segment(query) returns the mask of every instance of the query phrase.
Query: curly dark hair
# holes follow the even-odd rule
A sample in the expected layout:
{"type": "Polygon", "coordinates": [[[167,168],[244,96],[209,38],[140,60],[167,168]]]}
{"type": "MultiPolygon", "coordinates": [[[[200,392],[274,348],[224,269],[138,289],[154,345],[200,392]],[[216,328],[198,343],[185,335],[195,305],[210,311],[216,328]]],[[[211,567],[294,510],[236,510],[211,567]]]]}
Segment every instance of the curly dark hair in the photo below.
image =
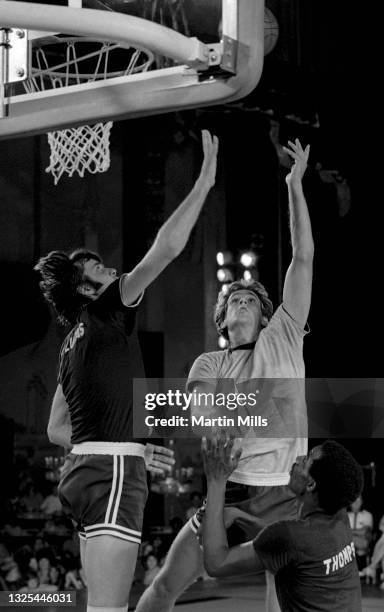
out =
{"type": "Polygon", "coordinates": [[[231,283],[226,292],[222,290],[219,292],[214,314],[214,321],[219,335],[221,335],[228,340],[229,338],[227,328],[222,326],[225,319],[227,309],[227,305],[230,295],[239,290],[246,290],[255,294],[259,299],[261,303],[261,308],[262,316],[265,316],[269,321],[273,313],[273,305],[264,286],[256,280],[249,281],[239,280],[231,283]]]}
{"type": "Polygon", "coordinates": [[[97,290],[101,284],[95,283],[84,277],[83,268],[84,263],[91,259],[101,262],[100,256],[95,252],[85,249],[77,249],[69,254],[63,251],[52,251],[45,256],[40,258],[34,269],[40,273],[41,280],[39,284],[46,300],[53,305],[58,316],[58,321],[64,325],[74,325],[79,314],[84,305],[90,302],[90,299],[78,292],[78,288],[85,280],[97,290]]]}
{"type": "Polygon", "coordinates": [[[359,496],[363,488],[364,481],[362,469],[350,452],[340,444],[332,440],[328,440],[321,445],[321,456],[314,461],[309,471],[311,476],[315,480],[319,503],[320,507],[324,509],[328,514],[333,514],[342,508],[346,508],[350,504],[359,496]]]}

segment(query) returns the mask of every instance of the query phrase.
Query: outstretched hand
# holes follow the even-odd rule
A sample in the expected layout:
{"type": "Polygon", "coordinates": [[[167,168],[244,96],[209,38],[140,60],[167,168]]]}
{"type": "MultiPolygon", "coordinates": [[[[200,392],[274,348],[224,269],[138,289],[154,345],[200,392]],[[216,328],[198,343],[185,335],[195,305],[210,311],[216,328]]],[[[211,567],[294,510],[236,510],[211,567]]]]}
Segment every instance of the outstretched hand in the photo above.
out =
{"type": "Polygon", "coordinates": [[[286,181],[288,185],[293,184],[297,185],[301,182],[307,167],[308,160],[310,149],[310,145],[307,145],[304,150],[302,146],[298,139],[295,139],[295,142],[289,141],[288,142],[289,147],[283,147],[284,151],[295,161],[291,168],[290,173],[286,177],[286,181]]]}
{"type": "Polygon", "coordinates": [[[171,471],[174,464],[175,464],[174,453],[172,449],[165,447],[147,443],[145,447],[144,458],[147,470],[154,474],[165,475],[171,471]]]}
{"type": "Polygon", "coordinates": [[[218,149],[219,143],[217,136],[212,136],[208,130],[202,130],[202,141],[204,156],[201,172],[201,176],[205,179],[210,189],[215,183],[217,160],[218,149]]]}
{"type": "Polygon", "coordinates": [[[226,481],[234,470],[237,468],[241,454],[241,448],[233,453],[234,439],[228,438],[225,433],[213,438],[203,438],[202,447],[202,451],[206,476],[208,481],[226,481]]]}

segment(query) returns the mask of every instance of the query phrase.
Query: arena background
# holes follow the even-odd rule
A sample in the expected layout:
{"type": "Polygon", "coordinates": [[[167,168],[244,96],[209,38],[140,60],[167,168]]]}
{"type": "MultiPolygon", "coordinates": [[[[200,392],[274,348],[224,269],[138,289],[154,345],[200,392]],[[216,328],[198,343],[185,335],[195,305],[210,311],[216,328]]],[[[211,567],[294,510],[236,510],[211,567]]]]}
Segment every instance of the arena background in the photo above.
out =
{"type": "MultiPolygon", "coordinates": [[[[147,291],[139,319],[140,336],[148,377],[185,377],[195,357],[205,350],[216,350],[217,341],[212,322],[212,308],[218,288],[216,254],[220,250],[257,249],[259,278],[269,289],[274,303],[278,303],[282,280],[290,256],[284,170],[271,139],[271,129],[281,144],[296,137],[311,145],[311,157],[305,185],[316,248],[312,307],[309,320],[312,331],[305,343],[307,376],[325,378],[370,378],[381,375],[381,226],[378,222],[380,205],[373,188],[381,176],[373,148],[380,143],[377,131],[381,115],[374,110],[375,54],[372,24],[376,16],[366,14],[357,3],[298,0],[269,0],[266,4],[276,14],[280,29],[277,46],[266,58],[260,85],[244,100],[230,105],[116,123],[112,133],[110,170],[104,174],[62,179],[56,188],[44,169],[48,160],[48,147],[45,136],[4,141],[0,143],[0,263],[2,294],[0,381],[1,490],[4,501],[13,494],[19,462],[50,471],[46,458],[60,458],[61,451],[48,444],[45,431],[56,380],[57,357],[63,332],[42,300],[32,268],[38,257],[50,250],[85,245],[100,251],[108,264],[129,271],[146,252],[162,222],[192,186],[201,159],[200,130],[207,127],[221,138],[217,184],[184,252],[147,291]]],[[[154,489],[146,516],[146,526],[168,524],[173,517],[183,515],[191,491],[204,489],[198,446],[183,442],[175,445],[179,471],[175,478],[186,486],[183,493],[154,489]]],[[[372,439],[369,421],[372,405],[361,411],[365,438],[343,440],[366,469],[366,503],[377,520],[383,513],[384,464],[383,439],[372,439]]]]}

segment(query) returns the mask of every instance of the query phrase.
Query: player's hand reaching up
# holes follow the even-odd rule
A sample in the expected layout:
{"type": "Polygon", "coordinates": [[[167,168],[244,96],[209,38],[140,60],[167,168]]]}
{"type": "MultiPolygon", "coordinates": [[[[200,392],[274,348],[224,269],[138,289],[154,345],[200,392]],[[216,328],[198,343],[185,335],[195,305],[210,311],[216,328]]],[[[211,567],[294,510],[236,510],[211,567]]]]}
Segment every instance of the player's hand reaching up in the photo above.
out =
{"type": "Polygon", "coordinates": [[[204,462],[204,468],[208,482],[216,481],[221,482],[226,482],[230,475],[237,467],[241,454],[241,449],[233,451],[234,439],[228,438],[225,433],[213,438],[203,438],[202,451],[204,462]]]}
{"type": "Polygon", "coordinates": [[[219,143],[217,136],[212,136],[208,130],[202,130],[202,140],[204,156],[200,177],[204,179],[208,187],[211,188],[215,183],[217,160],[218,149],[219,143]]]}
{"type": "Polygon", "coordinates": [[[289,155],[294,161],[289,174],[286,177],[286,181],[288,185],[296,186],[301,184],[302,179],[306,170],[307,166],[310,149],[310,145],[307,145],[304,150],[298,138],[297,140],[296,138],[294,144],[292,141],[288,141],[288,147],[283,147],[284,151],[289,154],[289,155]]]}

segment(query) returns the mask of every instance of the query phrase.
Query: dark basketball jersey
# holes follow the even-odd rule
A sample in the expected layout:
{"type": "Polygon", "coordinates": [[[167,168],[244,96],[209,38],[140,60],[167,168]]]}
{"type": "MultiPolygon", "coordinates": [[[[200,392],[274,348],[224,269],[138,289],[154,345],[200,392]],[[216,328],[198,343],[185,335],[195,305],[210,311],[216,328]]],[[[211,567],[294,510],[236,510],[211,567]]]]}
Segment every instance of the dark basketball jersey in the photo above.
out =
{"type": "Polygon", "coordinates": [[[254,548],[268,570],[274,574],[277,594],[282,612],[361,612],[361,592],[352,533],[345,510],[340,510],[336,515],[328,515],[321,511],[312,512],[298,520],[288,520],[275,523],[265,528],[254,541],[254,548]]]}
{"type": "Polygon", "coordinates": [[[129,307],[124,306],[121,298],[118,278],[103,292],[99,298],[84,308],[79,317],[77,323],[66,338],[61,349],[60,357],[59,380],[69,407],[72,429],[72,444],[90,441],[128,442],[133,440],[133,418],[132,379],[137,378],[144,378],[144,367],[135,327],[137,304],[129,307]]]}

